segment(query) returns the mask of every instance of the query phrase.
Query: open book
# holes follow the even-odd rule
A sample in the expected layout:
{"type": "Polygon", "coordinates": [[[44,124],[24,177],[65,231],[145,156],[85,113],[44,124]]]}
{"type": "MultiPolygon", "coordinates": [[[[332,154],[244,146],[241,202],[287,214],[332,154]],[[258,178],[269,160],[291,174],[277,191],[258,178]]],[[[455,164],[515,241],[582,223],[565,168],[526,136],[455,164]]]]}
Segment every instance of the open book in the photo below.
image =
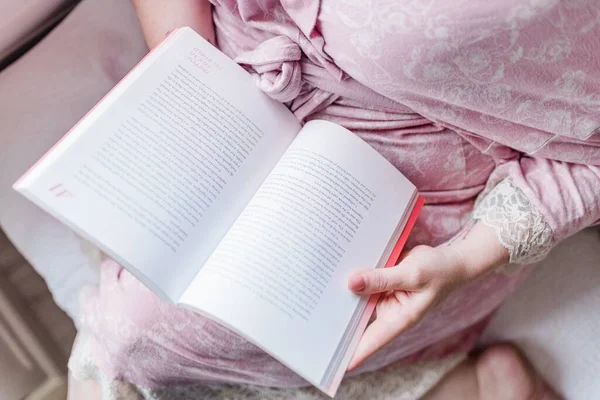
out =
{"type": "Polygon", "coordinates": [[[251,75],[187,27],[173,31],[151,52],[66,135],[15,184],[15,189],[114,258],[165,301],[188,307],[219,322],[251,341],[325,392],[333,397],[376,302],[351,293],[347,288],[347,276],[357,268],[382,267],[395,262],[422,203],[414,186],[374,149],[346,129],[328,121],[312,121],[302,126],[285,106],[269,98],[257,88],[251,75]]]}

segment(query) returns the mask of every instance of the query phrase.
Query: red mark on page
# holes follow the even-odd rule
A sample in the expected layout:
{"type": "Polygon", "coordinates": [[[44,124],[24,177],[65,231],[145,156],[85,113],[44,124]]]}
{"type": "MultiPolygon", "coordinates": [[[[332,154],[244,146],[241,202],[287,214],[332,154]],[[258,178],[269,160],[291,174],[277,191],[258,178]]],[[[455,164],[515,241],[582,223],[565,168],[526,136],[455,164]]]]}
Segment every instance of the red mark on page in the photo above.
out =
{"type": "Polygon", "coordinates": [[[207,54],[203,50],[199,48],[195,48],[188,53],[188,60],[196,67],[204,73],[208,74],[214,70],[218,71],[223,69],[223,66],[215,61],[207,54]]]}
{"type": "Polygon", "coordinates": [[[53,186],[48,189],[48,191],[53,193],[56,197],[75,197],[75,195],[71,192],[65,188],[63,184],[58,184],[54,186],[53,186]]]}

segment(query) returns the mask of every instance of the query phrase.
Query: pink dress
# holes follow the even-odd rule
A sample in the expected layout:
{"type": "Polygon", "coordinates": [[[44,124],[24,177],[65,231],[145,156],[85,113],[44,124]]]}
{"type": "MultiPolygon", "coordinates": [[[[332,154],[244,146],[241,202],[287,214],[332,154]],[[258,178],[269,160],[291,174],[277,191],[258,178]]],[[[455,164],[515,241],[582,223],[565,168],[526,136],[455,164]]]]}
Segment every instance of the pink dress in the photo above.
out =
{"type": "MultiPolygon", "coordinates": [[[[328,119],[352,130],[379,151],[418,187],[427,202],[407,245],[444,243],[474,218],[493,227],[517,264],[530,264],[542,259],[557,242],[600,220],[600,8],[595,0],[542,1],[514,0],[496,2],[424,0],[416,1],[372,0],[275,1],[271,0],[214,1],[214,18],[219,48],[255,75],[259,87],[275,99],[285,102],[300,120],[328,119]]],[[[104,266],[100,287],[86,292],[82,299],[82,332],[97,367],[110,379],[121,379],[147,388],[201,381],[242,382],[284,387],[304,385],[303,380],[254,346],[224,328],[200,316],[162,303],[121,267],[109,262],[104,266]]],[[[531,267],[523,267],[511,274],[496,271],[458,290],[417,325],[366,361],[355,373],[378,369],[399,359],[409,363],[470,350],[490,315],[525,278],[531,267]]]]}

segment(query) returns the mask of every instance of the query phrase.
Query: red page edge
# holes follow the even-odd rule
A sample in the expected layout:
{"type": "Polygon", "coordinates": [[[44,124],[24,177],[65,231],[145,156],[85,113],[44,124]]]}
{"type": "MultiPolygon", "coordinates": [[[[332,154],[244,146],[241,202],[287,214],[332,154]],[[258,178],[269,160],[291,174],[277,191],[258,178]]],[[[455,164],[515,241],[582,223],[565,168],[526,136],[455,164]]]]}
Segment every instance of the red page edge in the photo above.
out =
{"type": "MultiPolygon", "coordinates": [[[[406,225],[387,262],[385,268],[394,266],[397,262],[409,236],[424,205],[424,199],[419,196],[407,221],[406,225]]],[[[367,305],[359,323],[354,337],[349,347],[348,353],[353,355],[359,341],[369,322],[374,311],[380,296],[378,293],[370,297],[367,305]]],[[[346,372],[346,368],[342,368],[334,378],[331,384],[325,393],[333,398],[346,372]]],[[[351,362],[349,357],[346,363],[351,362]]]]}
{"type": "Polygon", "coordinates": [[[420,196],[419,196],[411,213],[407,221],[406,225],[385,266],[387,268],[396,265],[397,262],[409,236],[424,205],[424,199],[420,196]]]}
{"type": "Polygon", "coordinates": [[[155,51],[174,33],[179,29],[175,29],[168,32],[163,39],[148,52],[126,75],[103,96],[101,100],[96,103],[89,111],[85,113],[83,117],[65,134],[40,158],[13,184],[13,188],[17,188],[24,179],[46,158],[59,146],[61,142],[67,138],[88,116],[91,113],[103,102],[104,102],[113,91],[124,82],[129,75],[136,69],[155,51]]]}

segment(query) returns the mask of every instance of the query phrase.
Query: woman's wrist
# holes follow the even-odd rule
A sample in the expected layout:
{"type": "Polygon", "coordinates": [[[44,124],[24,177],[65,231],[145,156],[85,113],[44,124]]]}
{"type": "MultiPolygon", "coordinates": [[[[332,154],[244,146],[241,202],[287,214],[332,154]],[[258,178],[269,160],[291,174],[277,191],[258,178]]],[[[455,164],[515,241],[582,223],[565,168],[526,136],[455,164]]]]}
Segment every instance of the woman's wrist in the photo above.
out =
{"type": "Polygon", "coordinates": [[[493,270],[507,263],[510,257],[509,252],[500,242],[494,229],[478,221],[475,221],[452,240],[441,246],[440,247],[451,265],[467,280],[472,280],[493,270]]]}

